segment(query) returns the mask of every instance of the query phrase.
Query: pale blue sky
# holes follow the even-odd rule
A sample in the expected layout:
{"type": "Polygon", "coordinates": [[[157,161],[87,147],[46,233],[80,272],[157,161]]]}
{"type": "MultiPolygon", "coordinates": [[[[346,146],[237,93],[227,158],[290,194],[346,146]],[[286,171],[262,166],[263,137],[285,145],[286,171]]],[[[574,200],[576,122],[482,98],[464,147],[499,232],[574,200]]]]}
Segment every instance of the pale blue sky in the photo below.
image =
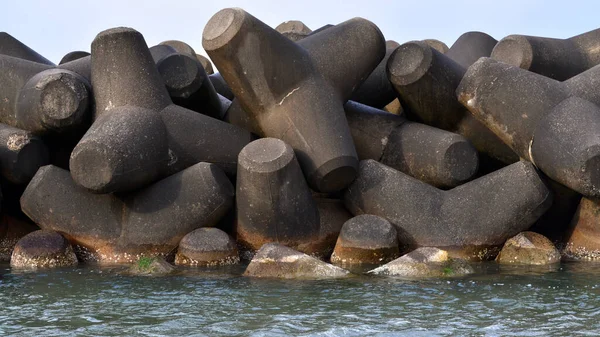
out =
{"type": "Polygon", "coordinates": [[[400,43],[417,39],[433,38],[441,40],[450,46],[463,32],[474,30],[483,31],[498,39],[510,34],[523,34],[565,38],[600,27],[600,1],[543,1],[539,0],[505,1],[464,0],[437,1],[421,0],[415,1],[351,0],[341,1],[311,0],[282,1],[241,0],[233,1],[191,0],[161,1],[153,0],[137,1],[117,0],[93,1],[85,0],[53,1],[1,0],[0,31],[6,31],[56,63],[68,52],[75,50],[89,51],[91,42],[97,33],[105,29],[118,26],[132,27],[141,32],[150,46],[165,40],[173,39],[185,41],[201,53],[205,54],[201,47],[202,31],[209,18],[219,10],[228,7],[241,7],[264,22],[274,27],[285,20],[301,20],[313,30],[327,23],[335,24],[359,16],[370,20],[378,25],[386,37],[400,43]]]}

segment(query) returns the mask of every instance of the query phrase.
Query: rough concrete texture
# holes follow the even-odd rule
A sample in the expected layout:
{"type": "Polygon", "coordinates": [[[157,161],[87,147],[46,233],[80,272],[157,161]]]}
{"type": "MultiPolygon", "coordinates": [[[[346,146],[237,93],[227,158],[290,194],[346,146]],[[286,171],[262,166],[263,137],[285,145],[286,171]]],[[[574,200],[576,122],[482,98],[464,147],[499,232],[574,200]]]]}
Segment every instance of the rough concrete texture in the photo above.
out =
{"type": "Polygon", "coordinates": [[[451,258],[447,251],[431,247],[421,247],[395,260],[368,272],[368,274],[384,276],[392,276],[410,278],[427,278],[450,277],[462,276],[474,273],[473,269],[465,260],[451,258]]]}
{"type": "Polygon", "coordinates": [[[351,95],[353,91],[372,71],[385,56],[385,42],[379,29],[367,20],[356,18],[327,29],[294,43],[241,9],[234,8],[221,10],[210,19],[203,32],[203,46],[217,66],[243,108],[258,127],[258,135],[282,139],[294,148],[303,171],[312,189],[324,192],[338,191],[349,185],[356,175],[357,158],[345,117],[342,105],[351,95]]]}
{"type": "Polygon", "coordinates": [[[397,48],[401,45],[396,42],[391,40],[386,42],[386,54],[382,60],[367,78],[354,92],[351,97],[351,100],[370,106],[378,108],[382,108],[391,102],[396,98],[396,94],[388,78],[386,68],[389,58],[396,48],[397,48]]]}
{"type": "Polygon", "coordinates": [[[5,124],[38,134],[59,133],[66,133],[77,129],[86,128],[89,124],[89,105],[91,101],[89,84],[86,79],[71,71],[4,55],[0,55],[0,61],[3,65],[0,71],[0,122],[5,124]]]}
{"type": "Polygon", "coordinates": [[[520,35],[511,35],[500,40],[493,50],[491,57],[499,61],[537,73],[561,81],[572,77],[588,69],[600,64],[600,28],[566,39],[559,39],[520,35]]]}
{"type": "Polygon", "coordinates": [[[552,204],[552,196],[532,164],[525,162],[518,162],[465,184],[447,191],[439,190],[378,162],[371,160],[365,160],[360,163],[358,179],[347,189],[344,199],[346,206],[354,215],[371,214],[381,216],[394,225],[398,231],[401,248],[436,247],[447,250],[454,256],[467,258],[472,260],[493,258],[502,244],[510,237],[529,228],[552,204]]]}
{"type": "Polygon", "coordinates": [[[196,57],[202,65],[208,75],[210,75],[215,74],[212,63],[209,58],[205,56],[200,54],[196,54],[196,57]]]}
{"type": "Polygon", "coordinates": [[[92,55],[88,52],[82,51],[73,51],[68,53],[60,60],[59,65],[80,59],[92,55]]]}
{"type": "Polygon", "coordinates": [[[216,118],[222,118],[222,108],[220,104],[220,100],[208,76],[199,60],[197,59],[194,50],[182,42],[176,41],[167,41],[159,45],[150,48],[153,59],[173,102],[178,105],[204,114],[216,118]],[[171,46],[177,46],[177,48],[171,46]]]}
{"type": "Polygon", "coordinates": [[[24,216],[16,216],[7,214],[4,211],[0,217],[0,262],[10,262],[12,253],[16,244],[21,238],[30,233],[40,229],[36,225],[24,216]]]}
{"type": "MultiPolygon", "coordinates": [[[[593,94],[586,94],[595,88],[589,74],[585,74],[566,83],[562,83],[489,58],[482,58],[469,68],[456,92],[460,102],[521,157],[532,162],[551,178],[584,195],[600,197],[600,137],[597,132],[600,122],[600,108],[593,104],[597,100],[593,94]],[[593,99],[592,103],[572,95],[593,99]]],[[[589,72],[597,72],[594,68],[589,72]]]]}
{"type": "Polygon", "coordinates": [[[448,57],[465,68],[467,68],[482,57],[489,57],[491,54],[493,49],[498,41],[486,33],[473,31],[462,34],[445,54],[448,57]]]}
{"type": "Polygon", "coordinates": [[[220,73],[215,73],[210,75],[209,76],[209,80],[210,79],[217,93],[225,97],[230,100],[233,100],[235,97],[231,89],[227,83],[223,78],[220,73]]]}
{"type": "Polygon", "coordinates": [[[469,140],[482,155],[480,160],[489,162],[495,160],[506,165],[518,160],[517,155],[492,132],[470,114],[468,110],[457,100],[455,92],[466,70],[463,66],[455,62],[447,56],[438,52],[423,42],[413,41],[401,45],[391,56],[387,66],[388,76],[396,91],[407,116],[412,119],[442,129],[460,134],[469,140]]]}
{"type": "MultiPolygon", "coordinates": [[[[252,250],[257,250],[267,242],[276,242],[297,249],[300,245],[315,241],[319,234],[319,213],[310,190],[307,185],[293,150],[289,145],[279,139],[271,138],[263,138],[250,143],[240,152],[238,161],[236,203],[237,211],[237,225],[236,232],[238,241],[252,250]]],[[[310,255],[315,252],[304,251],[310,255]]]]}
{"type": "Polygon", "coordinates": [[[233,264],[239,263],[240,259],[236,242],[228,234],[217,228],[199,228],[185,235],[179,243],[178,249],[175,258],[175,265],[204,266],[215,266],[233,264]]]}
{"type": "Polygon", "coordinates": [[[41,138],[33,135],[32,133],[3,124],[0,124],[0,173],[2,177],[15,184],[27,184],[35,174],[40,167],[49,164],[49,156],[47,148],[41,138]]]}
{"type": "Polygon", "coordinates": [[[349,272],[343,269],[324,262],[318,259],[287,247],[276,243],[267,243],[256,254],[244,272],[244,276],[266,278],[305,279],[339,278],[348,276],[349,272]]]}
{"type": "Polygon", "coordinates": [[[14,248],[10,262],[12,268],[34,269],[39,268],[47,268],[64,267],[77,265],[78,261],[69,241],[60,234],[54,231],[46,230],[37,230],[26,235],[18,241],[14,248]]]}
{"type": "Polygon", "coordinates": [[[331,262],[336,265],[357,264],[383,264],[395,259],[400,255],[396,228],[386,220],[380,217],[372,215],[359,215],[347,221],[343,226],[339,236],[333,253],[331,257],[331,262]]]}
{"type": "Polygon", "coordinates": [[[98,193],[126,191],[146,186],[160,178],[180,171],[199,162],[217,163],[230,175],[235,175],[238,152],[253,139],[250,133],[242,129],[173,104],[142,35],[133,29],[125,28],[115,28],[99,33],[93,43],[91,65],[96,109],[94,125],[74,150],[70,160],[70,167],[73,177],[78,184],[98,193]],[[98,160],[109,158],[100,165],[105,169],[97,170],[98,160]],[[91,159],[93,153],[98,154],[98,159],[91,159]],[[222,141],[225,134],[228,141],[222,141]]]}
{"type": "Polygon", "coordinates": [[[292,41],[296,42],[306,37],[313,31],[302,22],[295,20],[289,20],[291,21],[286,21],[278,25],[275,30],[292,41]]]}
{"type": "Polygon", "coordinates": [[[436,39],[426,39],[422,41],[424,42],[434,49],[443,54],[447,52],[448,52],[449,48],[445,43],[436,39]]]}
{"type": "Polygon", "coordinates": [[[507,240],[496,259],[497,263],[504,264],[533,265],[539,265],[554,264],[560,262],[561,255],[559,251],[549,239],[542,235],[531,231],[522,232],[507,240]]]}
{"type": "Polygon", "coordinates": [[[478,170],[479,164],[478,153],[468,140],[460,135],[418,123],[410,122],[403,117],[392,114],[349,100],[344,106],[347,118],[359,159],[373,159],[412,176],[433,186],[445,188],[458,186],[474,177],[478,170]]]}
{"type": "Polygon", "coordinates": [[[600,260],[600,200],[596,198],[589,198],[583,197],[573,218],[569,228],[566,232],[567,238],[565,247],[562,252],[565,257],[578,260],[591,260],[595,261],[600,260]]]}
{"type": "Polygon", "coordinates": [[[169,263],[162,257],[143,257],[133,264],[128,271],[128,274],[139,276],[163,276],[171,274],[175,271],[175,267],[169,263]]]}
{"type": "Polygon", "coordinates": [[[6,32],[0,32],[0,55],[5,55],[30,61],[51,66],[54,66],[54,63],[45,58],[6,32]]]}
{"type": "Polygon", "coordinates": [[[196,228],[214,226],[233,204],[234,189],[222,170],[213,164],[199,163],[178,173],[163,179],[147,187],[130,194],[93,194],[75,184],[71,178],[69,172],[50,165],[40,168],[21,198],[21,207],[24,213],[42,228],[61,232],[74,244],[78,245],[85,254],[79,256],[84,260],[95,260],[103,264],[135,262],[140,256],[157,255],[167,255],[174,252],[182,237],[196,228]]]}

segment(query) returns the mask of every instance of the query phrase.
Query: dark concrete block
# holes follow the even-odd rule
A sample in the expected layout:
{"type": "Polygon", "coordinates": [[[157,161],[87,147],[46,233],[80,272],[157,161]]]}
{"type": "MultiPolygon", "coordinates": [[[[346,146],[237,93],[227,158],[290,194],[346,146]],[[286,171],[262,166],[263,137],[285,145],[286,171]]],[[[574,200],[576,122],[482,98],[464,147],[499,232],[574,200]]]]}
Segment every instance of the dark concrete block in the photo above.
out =
{"type": "MultiPolygon", "coordinates": [[[[162,44],[150,48],[150,51],[170,96],[173,103],[215,118],[221,118],[222,109],[220,100],[212,84],[198,59],[196,58],[195,53],[191,55],[179,52],[174,48],[166,44],[162,44]]],[[[180,49],[186,49],[180,46],[180,49]]]]}
{"type": "Polygon", "coordinates": [[[43,140],[29,132],[12,127],[4,124],[0,124],[0,172],[2,177],[15,184],[27,184],[35,174],[40,167],[49,164],[49,154],[43,140]]]}
{"type": "Polygon", "coordinates": [[[467,68],[481,57],[489,57],[498,41],[489,35],[485,33],[474,31],[462,34],[445,54],[448,57],[465,68],[467,68]]]}
{"type": "Polygon", "coordinates": [[[565,80],[595,66],[600,64],[600,28],[566,39],[558,39],[520,35],[511,35],[500,40],[490,56],[499,61],[513,65],[558,80],[565,80]]]}
{"type": "Polygon", "coordinates": [[[27,269],[48,268],[52,268],[74,266],[78,264],[77,258],[70,243],[61,234],[54,231],[44,230],[39,230],[28,234],[19,240],[14,248],[10,262],[12,268],[27,269]]]}
{"type": "Polygon", "coordinates": [[[595,87],[589,83],[581,85],[591,79],[588,73],[563,83],[488,58],[482,58],[470,67],[457,90],[457,94],[461,103],[492,130],[521,157],[532,162],[552,179],[584,195],[591,196],[600,196],[600,138],[597,131],[600,126],[600,108],[590,102],[576,96],[596,96],[586,94],[595,87]]]}
{"type": "Polygon", "coordinates": [[[0,54],[0,62],[4,65],[0,70],[0,94],[3,98],[0,102],[0,122],[15,127],[38,134],[63,133],[87,127],[89,120],[90,89],[87,80],[75,73],[67,70],[54,68],[50,66],[0,54]]]}
{"type": "Polygon", "coordinates": [[[208,58],[205,56],[200,54],[196,54],[196,57],[202,65],[208,75],[210,75],[215,74],[212,63],[209,58],[208,58]]]}
{"type": "Polygon", "coordinates": [[[518,158],[515,153],[492,132],[470,114],[468,110],[457,100],[455,92],[465,72],[465,68],[448,57],[438,52],[423,42],[413,41],[401,45],[391,56],[387,66],[388,75],[397,93],[406,114],[410,118],[438,128],[458,133],[468,139],[482,155],[482,164],[495,160],[505,164],[514,163],[518,158]]]}
{"type": "Polygon", "coordinates": [[[494,257],[501,245],[510,237],[530,227],[552,204],[552,196],[532,164],[525,162],[518,162],[492,173],[448,191],[439,190],[380,163],[372,160],[361,161],[358,178],[348,189],[345,195],[346,206],[354,215],[371,214],[381,216],[395,225],[398,231],[400,244],[404,249],[418,247],[436,247],[445,249],[454,255],[475,259],[486,259],[494,257]]]}
{"type": "Polygon", "coordinates": [[[396,258],[400,255],[396,228],[386,220],[377,216],[364,214],[357,216],[347,221],[343,226],[337,241],[331,260],[332,263],[341,265],[366,264],[377,265],[386,263],[396,258]]]}
{"type": "MultiPolygon", "coordinates": [[[[250,143],[240,152],[238,161],[236,202],[237,208],[237,240],[245,246],[252,250],[257,250],[267,242],[277,242],[293,248],[302,250],[302,246],[317,240],[319,233],[319,212],[291,147],[280,140],[272,138],[263,138],[250,143]]],[[[311,250],[304,253],[313,254],[311,250]]]]}
{"type": "Polygon", "coordinates": [[[221,170],[213,164],[199,163],[147,187],[130,194],[116,196],[112,194],[93,194],[75,184],[68,172],[53,166],[46,166],[41,168],[28,186],[21,199],[21,206],[24,212],[43,229],[53,230],[61,232],[74,244],[80,246],[81,257],[85,260],[96,260],[101,263],[130,263],[145,255],[166,255],[174,251],[183,236],[197,228],[215,225],[218,221],[233,205],[234,188],[221,170]]]}
{"type": "Polygon", "coordinates": [[[0,55],[5,55],[30,61],[51,66],[54,66],[54,63],[53,63],[24,44],[9,34],[5,32],[0,32],[0,55]]]}
{"type": "Polygon", "coordinates": [[[391,102],[396,98],[396,94],[388,78],[386,68],[389,58],[393,52],[400,45],[396,42],[391,40],[386,42],[386,52],[385,57],[361,85],[356,89],[352,95],[351,100],[367,105],[378,108],[382,108],[391,102]]]}
{"type": "Polygon", "coordinates": [[[225,9],[213,16],[205,28],[203,35],[203,45],[232,89],[244,110],[248,112],[258,127],[259,135],[282,139],[293,147],[309,184],[316,190],[327,192],[338,191],[344,188],[355,178],[357,161],[356,154],[342,108],[343,103],[384,57],[385,51],[383,36],[377,27],[364,19],[353,19],[301,40],[296,44],[241,9],[225,9]],[[245,43],[249,39],[254,43],[245,43]],[[343,53],[345,57],[338,57],[343,53]]]}
{"type": "Polygon", "coordinates": [[[395,115],[349,100],[344,106],[358,156],[360,160],[373,159],[412,176],[429,184],[439,187],[454,187],[472,179],[477,172],[479,163],[477,152],[470,142],[460,135],[418,123],[408,121],[403,117],[395,115]]]}
{"type": "Polygon", "coordinates": [[[73,51],[68,53],[60,60],[59,65],[73,61],[82,58],[92,55],[88,52],[82,51],[73,51]]]}
{"type": "Polygon", "coordinates": [[[313,31],[302,22],[295,20],[292,20],[281,23],[274,29],[292,41],[296,42],[306,37],[313,31]]]}
{"type": "Polygon", "coordinates": [[[236,242],[228,234],[217,228],[199,228],[185,235],[179,243],[178,249],[175,258],[175,265],[204,266],[215,266],[233,264],[239,263],[240,259],[236,242]]]}
{"type": "Polygon", "coordinates": [[[443,54],[447,52],[448,52],[449,48],[445,43],[436,39],[426,39],[422,41],[424,42],[434,49],[443,54]]]}
{"type": "Polygon", "coordinates": [[[215,73],[210,75],[209,76],[209,80],[210,79],[217,93],[225,97],[230,100],[234,100],[235,97],[231,89],[227,83],[223,78],[220,73],[215,73]]]}
{"type": "Polygon", "coordinates": [[[231,175],[235,175],[238,152],[253,139],[250,133],[234,126],[173,104],[141,34],[129,28],[117,28],[100,33],[92,44],[92,77],[96,102],[96,121],[88,133],[74,150],[70,160],[70,168],[73,177],[78,184],[99,193],[127,191],[143,187],[162,177],[179,171],[199,162],[216,162],[231,175]],[[223,141],[224,134],[228,136],[228,141],[223,141]],[[118,71],[106,71],[106,69],[118,69],[118,71]]]}

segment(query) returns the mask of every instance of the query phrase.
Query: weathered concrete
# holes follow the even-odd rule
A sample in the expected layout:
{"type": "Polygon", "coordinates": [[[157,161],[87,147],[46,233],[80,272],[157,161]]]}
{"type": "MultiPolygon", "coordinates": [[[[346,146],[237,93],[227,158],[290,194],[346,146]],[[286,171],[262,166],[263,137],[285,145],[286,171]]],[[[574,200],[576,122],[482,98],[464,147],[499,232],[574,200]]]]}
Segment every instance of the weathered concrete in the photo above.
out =
{"type": "Polygon", "coordinates": [[[562,253],[567,258],[579,260],[591,260],[595,261],[600,260],[600,200],[596,198],[587,198],[583,197],[573,218],[567,233],[567,241],[562,253]]]}
{"type": "Polygon", "coordinates": [[[71,245],[62,235],[56,232],[47,230],[39,230],[26,235],[18,241],[14,248],[10,262],[11,268],[28,269],[65,267],[77,265],[78,261],[71,245]]]}
{"type": "MultiPolygon", "coordinates": [[[[10,262],[12,253],[16,244],[21,238],[30,233],[40,229],[36,225],[23,215],[20,216],[10,215],[3,211],[0,217],[0,262],[10,262]]],[[[17,203],[17,206],[12,209],[19,208],[17,203]]]]}
{"type": "Polygon", "coordinates": [[[93,194],[75,184],[71,178],[69,172],[50,165],[40,168],[21,198],[21,209],[42,228],[61,232],[74,244],[78,245],[81,252],[80,257],[85,260],[95,260],[101,263],[130,263],[136,261],[140,256],[159,255],[166,255],[174,251],[182,237],[196,228],[212,226],[233,206],[234,189],[222,170],[213,164],[199,163],[131,194],[93,194]]]}
{"type": "Polygon", "coordinates": [[[481,57],[489,57],[491,54],[493,49],[498,41],[491,36],[485,33],[475,31],[463,33],[445,54],[448,57],[465,68],[467,68],[475,62],[481,57]]]}
{"type": "Polygon", "coordinates": [[[51,66],[54,66],[54,63],[53,63],[24,44],[9,34],[5,32],[0,32],[0,55],[5,55],[30,61],[51,66]]]}
{"type": "Polygon", "coordinates": [[[351,100],[367,105],[378,108],[382,108],[391,102],[396,98],[396,94],[388,78],[386,70],[387,63],[391,55],[400,45],[396,42],[391,40],[386,42],[386,54],[380,63],[360,86],[354,92],[351,97],[351,100]]]}
{"type": "Polygon", "coordinates": [[[0,71],[0,122],[12,126],[41,135],[51,133],[66,133],[78,129],[85,128],[89,123],[89,104],[91,100],[89,84],[84,78],[75,73],[68,70],[54,68],[50,66],[0,54],[0,62],[3,66],[0,71]]]}
{"type": "Polygon", "coordinates": [[[403,108],[409,118],[442,129],[460,134],[467,138],[481,154],[482,165],[486,161],[496,160],[506,165],[515,162],[518,158],[515,153],[492,132],[470,114],[468,110],[457,100],[455,92],[465,72],[465,68],[445,55],[438,52],[423,42],[413,41],[401,45],[391,56],[387,66],[388,76],[397,92],[403,108]]]}
{"type": "Polygon", "coordinates": [[[78,59],[86,57],[92,55],[88,52],[82,51],[73,51],[68,53],[60,60],[59,65],[73,61],[77,60],[78,59]]]}
{"type": "Polygon", "coordinates": [[[451,258],[448,252],[437,248],[429,247],[421,247],[393,261],[368,272],[370,274],[384,276],[392,276],[410,278],[428,278],[451,277],[463,276],[474,273],[473,269],[465,260],[451,258]]]}
{"type": "Polygon", "coordinates": [[[259,135],[282,139],[294,148],[303,171],[312,189],[324,192],[338,191],[346,187],[356,176],[357,158],[343,110],[342,103],[349,98],[353,91],[383,59],[385,52],[383,35],[375,25],[364,19],[353,19],[325,30],[294,43],[241,9],[223,9],[213,16],[205,28],[203,35],[203,46],[226,80],[243,108],[258,127],[259,135]]]}
{"type": "MultiPolygon", "coordinates": [[[[240,152],[238,161],[236,202],[237,210],[237,240],[242,244],[253,250],[257,250],[267,242],[276,242],[297,249],[302,245],[316,240],[319,234],[319,213],[295,156],[293,149],[289,145],[278,139],[272,138],[263,138],[250,143],[240,152]]],[[[310,255],[315,252],[304,251],[310,255]]]]}
{"type": "Polygon", "coordinates": [[[200,54],[196,54],[196,57],[200,62],[208,75],[210,75],[215,74],[212,63],[209,58],[205,56],[200,54]]]}
{"type": "Polygon", "coordinates": [[[447,52],[448,52],[449,48],[445,43],[436,39],[426,39],[422,41],[424,42],[434,49],[443,54],[447,52]]]}
{"type": "Polygon", "coordinates": [[[371,214],[380,216],[391,222],[398,229],[400,245],[410,248],[421,247],[436,247],[447,250],[454,256],[465,257],[471,259],[488,259],[495,256],[500,246],[510,237],[530,227],[552,204],[552,196],[532,164],[525,162],[518,162],[448,191],[442,191],[382,164],[372,160],[361,161],[358,178],[348,189],[344,197],[346,206],[354,215],[363,214],[371,214]]]}
{"type": "Polygon", "coordinates": [[[150,48],[150,51],[160,74],[168,91],[173,103],[215,118],[221,118],[222,109],[219,98],[201,63],[196,57],[194,50],[189,46],[182,42],[178,41],[166,41],[158,45],[150,48]]]}
{"type": "Polygon", "coordinates": [[[178,249],[175,258],[175,265],[204,266],[214,266],[234,264],[238,263],[240,259],[236,243],[228,234],[217,228],[199,228],[185,235],[179,243],[178,249]]]}
{"type": "Polygon", "coordinates": [[[437,187],[455,187],[471,179],[477,173],[479,162],[477,152],[470,142],[460,135],[418,123],[410,122],[403,117],[392,114],[349,100],[344,106],[347,118],[359,159],[373,159],[437,187]]]}
{"type": "Polygon", "coordinates": [[[491,57],[502,62],[516,66],[561,81],[572,77],[588,69],[600,64],[600,28],[566,39],[559,39],[520,35],[511,35],[500,40],[492,52],[491,57]]]}
{"type": "Polygon", "coordinates": [[[456,92],[460,102],[521,157],[532,162],[551,178],[584,195],[591,196],[600,196],[600,139],[597,131],[600,126],[600,109],[592,102],[600,102],[593,94],[589,94],[595,87],[591,74],[600,70],[595,68],[565,83],[558,82],[513,66],[483,57],[469,68],[456,92]],[[591,98],[591,103],[582,98],[591,98]]]}
{"type": "Polygon", "coordinates": [[[533,265],[543,265],[559,263],[561,256],[559,252],[549,239],[540,234],[529,231],[519,233],[519,234],[507,240],[496,259],[497,263],[504,264],[533,265]]]}
{"type": "Polygon", "coordinates": [[[291,21],[286,21],[278,25],[275,30],[280,33],[284,36],[292,41],[296,42],[306,37],[313,31],[302,22],[295,20],[289,20],[291,21]]]}
{"type": "Polygon", "coordinates": [[[397,258],[400,255],[396,229],[386,220],[380,217],[372,215],[359,215],[347,221],[343,226],[339,236],[333,253],[331,257],[331,262],[336,265],[371,264],[377,265],[386,263],[397,258]]]}
{"type": "Polygon", "coordinates": [[[71,173],[78,184],[99,193],[126,191],[146,186],[159,178],[182,170],[199,162],[217,163],[230,175],[235,176],[238,152],[253,139],[250,133],[242,129],[173,104],[142,35],[133,29],[125,28],[115,28],[99,33],[92,45],[92,78],[96,108],[96,121],[84,138],[73,151],[70,162],[71,173]],[[98,170],[96,166],[101,158],[111,158],[101,164],[102,170],[98,170]],[[97,160],[89,159],[102,151],[97,160]],[[225,134],[228,141],[222,141],[225,134]],[[140,158],[139,153],[145,154],[140,158]]]}
{"type": "Polygon", "coordinates": [[[9,181],[15,184],[27,184],[35,174],[40,167],[49,164],[49,154],[43,140],[29,132],[12,127],[4,124],[0,124],[0,174],[9,181]]]}
{"type": "Polygon", "coordinates": [[[230,100],[233,100],[235,97],[229,86],[225,81],[221,75],[220,73],[214,73],[209,76],[209,78],[218,94],[219,94],[225,97],[230,100]]]}
{"type": "Polygon", "coordinates": [[[294,279],[310,279],[337,278],[349,276],[349,272],[343,269],[327,263],[315,258],[277,243],[267,243],[256,254],[244,272],[244,276],[252,277],[294,279]]]}

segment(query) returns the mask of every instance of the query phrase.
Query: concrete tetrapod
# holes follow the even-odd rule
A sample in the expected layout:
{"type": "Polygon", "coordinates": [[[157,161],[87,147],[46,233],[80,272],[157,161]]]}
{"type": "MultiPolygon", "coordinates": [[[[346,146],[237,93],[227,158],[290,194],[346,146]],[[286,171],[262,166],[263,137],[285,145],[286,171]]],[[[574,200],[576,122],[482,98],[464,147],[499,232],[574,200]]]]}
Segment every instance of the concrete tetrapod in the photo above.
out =
{"type": "Polygon", "coordinates": [[[236,96],[236,100],[248,114],[259,135],[282,139],[294,148],[303,171],[311,187],[322,192],[332,192],[342,190],[355,179],[358,161],[342,106],[356,88],[382,60],[385,54],[385,42],[379,29],[367,20],[355,18],[294,43],[240,8],[221,10],[210,19],[203,33],[203,45],[236,96]]]}
{"type": "Polygon", "coordinates": [[[344,197],[346,206],[354,215],[363,214],[371,214],[381,216],[394,225],[398,231],[400,245],[405,248],[426,247],[437,247],[448,251],[454,256],[472,259],[488,259],[495,256],[502,244],[510,237],[530,227],[552,204],[552,196],[532,164],[525,162],[518,162],[448,191],[439,190],[378,162],[371,160],[365,160],[360,163],[358,179],[348,188],[344,197]]]}
{"type": "Polygon", "coordinates": [[[34,62],[51,66],[55,65],[50,61],[6,32],[0,32],[0,55],[5,55],[34,62]]]}
{"type": "Polygon", "coordinates": [[[492,52],[491,57],[499,61],[519,67],[557,80],[566,80],[588,69],[600,64],[600,28],[566,39],[559,39],[520,35],[510,35],[499,41],[492,52]]]}
{"type": "Polygon", "coordinates": [[[468,139],[482,155],[482,166],[495,166],[490,159],[506,164],[512,163],[518,160],[517,155],[491,131],[469,113],[467,109],[458,102],[455,92],[466,70],[464,67],[420,41],[413,41],[401,45],[392,55],[387,65],[388,76],[396,91],[406,113],[410,118],[438,128],[458,133],[468,139]]]}
{"type": "Polygon", "coordinates": [[[21,198],[21,209],[43,229],[53,230],[62,233],[74,244],[79,246],[80,257],[85,260],[96,260],[101,263],[132,263],[142,256],[166,255],[173,253],[182,237],[197,228],[212,226],[233,206],[234,189],[222,170],[213,164],[199,163],[129,195],[93,194],[75,184],[67,171],[50,165],[40,168],[21,198]]]}
{"type": "Polygon", "coordinates": [[[292,20],[281,23],[274,29],[290,40],[296,42],[306,37],[313,31],[302,22],[295,20],[292,20]]]}
{"type": "Polygon", "coordinates": [[[57,69],[52,66],[0,54],[0,62],[3,66],[0,71],[0,122],[15,127],[41,135],[51,133],[63,133],[86,127],[89,123],[89,102],[91,101],[89,83],[81,76],[69,70],[57,69]]]}
{"type": "Polygon", "coordinates": [[[71,245],[61,234],[53,231],[45,230],[38,230],[24,236],[16,244],[11,257],[10,262],[12,268],[28,269],[64,267],[77,265],[78,261],[71,245]]]}
{"type": "Polygon", "coordinates": [[[35,174],[40,167],[49,164],[49,154],[43,140],[29,132],[12,127],[4,124],[0,124],[0,173],[2,177],[15,184],[27,184],[35,174]]]}
{"type": "MultiPolygon", "coordinates": [[[[600,126],[600,109],[594,104],[576,96],[593,99],[600,102],[592,92],[596,91],[593,78],[585,73],[564,83],[558,82],[537,74],[487,58],[482,58],[469,68],[456,92],[459,101],[521,157],[532,162],[552,179],[586,196],[600,196],[600,136],[597,131],[600,126]]],[[[588,73],[597,72],[600,68],[588,70],[588,73]]]]}
{"type": "Polygon", "coordinates": [[[95,192],[104,193],[133,190],[145,186],[162,177],[182,170],[201,161],[218,163],[229,175],[235,175],[238,152],[253,138],[249,132],[218,120],[172,104],[166,89],[142,35],[133,29],[125,28],[116,28],[99,33],[92,45],[92,78],[96,108],[96,121],[72,152],[70,162],[71,173],[76,183],[95,192]]]}
{"type": "Polygon", "coordinates": [[[73,51],[68,53],[60,60],[59,65],[73,61],[77,60],[78,59],[86,57],[92,55],[88,52],[82,51],[73,51]]]}
{"type": "Polygon", "coordinates": [[[386,42],[386,53],[383,59],[379,64],[361,85],[354,92],[351,97],[351,100],[380,109],[386,106],[396,98],[396,94],[388,78],[386,70],[387,63],[391,55],[399,45],[397,42],[391,40],[386,42]]]}
{"type": "Polygon", "coordinates": [[[439,52],[443,54],[445,54],[449,49],[447,45],[443,42],[436,39],[426,39],[422,41],[424,42],[439,52]]]}
{"type": "Polygon", "coordinates": [[[237,226],[236,230],[238,242],[252,250],[257,250],[267,242],[276,242],[310,254],[315,252],[305,250],[307,245],[317,240],[319,235],[319,213],[315,202],[303,176],[293,150],[289,145],[278,139],[272,138],[263,138],[250,143],[240,152],[238,162],[236,203],[237,209],[237,226]]]}
{"type": "Polygon", "coordinates": [[[412,176],[431,185],[444,188],[457,186],[473,178],[477,172],[479,163],[477,152],[468,140],[460,135],[418,123],[408,121],[403,117],[392,114],[349,100],[344,106],[353,139],[360,160],[373,159],[412,176]]]}
{"type": "Polygon", "coordinates": [[[200,61],[198,60],[194,51],[191,47],[179,41],[165,41],[158,45],[150,48],[150,51],[171,98],[173,103],[215,118],[222,118],[222,110],[219,98],[200,61]]]}
{"type": "Polygon", "coordinates": [[[595,261],[600,260],[600,199],[596,198],[585,198],[584,196],[581,200],[567,232],[566,244],[563,251],[563,255],[570,259],[595,261]]]}
{"type": "Polygon", "coordinates": [[[493,49],[498,41],[488,34],[481,32],[474,31],[470,32],[466,32],[459,37],[445,54],[448,57],[465,68],[467,68],[481,57],[489,57],[491,54],[493,49]]]}

